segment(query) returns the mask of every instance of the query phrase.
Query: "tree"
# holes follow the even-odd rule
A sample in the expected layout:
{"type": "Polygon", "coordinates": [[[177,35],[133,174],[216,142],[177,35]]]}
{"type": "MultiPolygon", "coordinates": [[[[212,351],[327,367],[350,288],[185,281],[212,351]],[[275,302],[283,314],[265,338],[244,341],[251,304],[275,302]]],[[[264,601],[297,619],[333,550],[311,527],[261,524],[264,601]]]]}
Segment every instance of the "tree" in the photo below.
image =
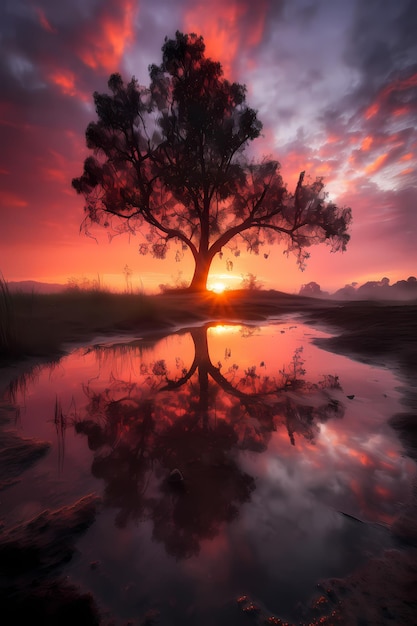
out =
{"type": "Polygon", "coordinates": [[[300,295],[311,297],[319,296],[323,293],[319,284],[313,281],[310,282],[302,285],[299,292],[300,295]]]}
{"type": "Polygon", "coordinates": [[[228,245],[237,255],[240,244],[258,255],[261,244],[286,243],[286,253],[294,252],[302,270],[309,255],[306,250],[310,245],[325,242],[330,243],[333,250],[344,250],[349,239],[347,229],[351,220],[351,210],[325,201],[324,184],[321,177],[311,184],[304,184],[304,171],[300,175],[295,193],[288,192],[279,173],[279,162],[265,158],[259,161],[249,160],[244,153],[250,142],[259,137],[262,127],[256,112],[246,104],[246,87],[224,79],[221,64],[205,57],[203,37],[177,32],[175,39],[166,39],[162,49],[162,64],[149,66],[150,86],[145,89],[133,77],[126,85],[119,74],[111,74],[108,84],[111,94],[93,93],[98,120],[90,123],[86,131],[87,146],[94,153],[85,160],[83,174],[71,184],[86,200],[83,227],[88,234],[91,224],[101,224],[108,228],[111,235],[124,232],[139,233],[144,237],[138,252],[164,259],[172,240],[181,246],[176,255],[189,248],[196,264],[190,288],[204,291],[212,259],[228,245]]]}

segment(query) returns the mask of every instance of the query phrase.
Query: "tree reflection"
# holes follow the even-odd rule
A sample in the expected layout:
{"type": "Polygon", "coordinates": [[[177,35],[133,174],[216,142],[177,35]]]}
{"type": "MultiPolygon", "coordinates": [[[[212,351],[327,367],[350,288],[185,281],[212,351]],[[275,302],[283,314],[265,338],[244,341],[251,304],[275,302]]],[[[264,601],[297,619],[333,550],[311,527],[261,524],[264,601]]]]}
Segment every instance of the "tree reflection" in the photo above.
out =
{"type": "Polygon", "coordinates": [[[168,553],[180,559],[198,554],[202,540],[215,538],[221,524],[232,521],[242,504],[248,501],[255,486],[254,479],[239,468],[238,455],[241,450],[260,452],[265,450],[274,431],[285,428],[291,445],[295,445],[297,436],[313,442],[319,431],[319,425],[332,417],[343,417],[344,406],[332,396],[332,390],[340,388],[337,377],[328,376],[316,384],[306,381],[301,349],[296,350],[291,362],[273,376],[259,373],[262,367],[250,366],[243,371],[234,363],[226,369],[221,363],[213,364],[210,357],[207,333],[210,323],[202,327],[189,329],[194,345],[194,357],[190,367],[183,367],[179,358],[175,371],[170,371],[164,360],[146,362],[145,355],[140,355],[139,373],[136,380],[123,381],[113,376],[107,388],[95,391],[92,382],[84,386],[88,401],[85,418],[76,422],[76,431],[87,436],[89,448],[95,452],[92,467],[92,475],[105,481],[105,503],[118,509],[116,523],[122,527],[130,520],[153,520],[153,538],[163,543],[168,553]]]}

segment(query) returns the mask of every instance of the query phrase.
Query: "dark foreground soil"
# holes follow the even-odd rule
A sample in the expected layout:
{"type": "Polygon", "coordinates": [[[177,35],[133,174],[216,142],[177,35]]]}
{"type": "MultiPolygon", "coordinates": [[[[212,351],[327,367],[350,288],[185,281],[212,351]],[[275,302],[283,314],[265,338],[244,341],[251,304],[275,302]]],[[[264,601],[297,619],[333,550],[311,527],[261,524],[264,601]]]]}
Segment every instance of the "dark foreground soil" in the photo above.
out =
{"type": "MultiPolygon", "coordinates": [[[[390,422],[400,438],[406,454],[417,461],[417,303],[371,302],[342,302],[316,300],[272,292],[234,292],[221,297],[211,296],[200,298],[186,294],[166,295],[152,303],[152,316],[124,318],[115,325],[68,326],[59,330],[58,337],[66,341],[86,340],[99,333],[123,332],[143,334],[165,332],[169,328],[209,319],[228,320],[257,320],[289,313],[300,315],[308,322],[330,330],[335,334],[331,338],[318,340],[322,348],[394,369],[401,379],[404,411],[392,417],[390,422]]],[[[95,496],[90,495],[68,507],[42,513],[28,522],[12,528],[0,528],[0,620],[6,626],[72,624],[88,625],[105,624],[92,597],[71,585],[60,576],[60,569],[73,555],[77,537],[93,523],[99,502],[95,496]]],[[[409,626],[417,623],[417,483],[411,497],[390,529],[398,547],[370,560],[347,578],[319,582],[315,604],[304,609],[305,616],[298,624],[338,624],[350,626],[409,626]]],[[[29,352],[4,361],[0,371],[0,492],[19,479],[19,475],[49,451],[49,443],[22,439],[10,427],[14,408],[1,400],[1,394],[8,383],[20,373],[35,365],[38,358],[29,352]]],[[[285,624],[278,616],[266,615],[252,607],[249,599],[239,599],[239,606],[251,624],[285,624]]],[[[64,346],[55,344],[50,355],[42,354],[43,359],[55,359],[62,351],[64,346]]]]}

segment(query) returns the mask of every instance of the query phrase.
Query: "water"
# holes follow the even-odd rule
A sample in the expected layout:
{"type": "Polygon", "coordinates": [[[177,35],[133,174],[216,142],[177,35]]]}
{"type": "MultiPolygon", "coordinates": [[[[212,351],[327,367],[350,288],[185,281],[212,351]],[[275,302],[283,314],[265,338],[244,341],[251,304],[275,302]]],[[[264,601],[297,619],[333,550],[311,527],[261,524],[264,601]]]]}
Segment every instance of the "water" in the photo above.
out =
{"type": "Polygon", "coordinates": [[[56,366],[39,369],[15,395],[21,411],[17,426],[21,435],[52,441],[51,453],[26,472],[19,483],[2,493],[2,517],[7,524],[26,520],[43,509],[69,504],[91,491],[103,497],[103,507],[90,529],[77,541],[78,554],[63,571],[70,580],[93,593],[101,608],[117,623],[159,616],[157,624],[239,624],[248,619],[243,610],[252,601],[263,614],[296,619],[300,604],[310,603],[320,579],[346,575],[366,558],[390,544],[387,528],[408,496],[414,466],[404,455],[386,420],[401,408],[393,373],[320,350],[310,340],[326,334],[291,320],[258,326],[209,324],[180,331],[160,339],[116,339],[74,350],[56,366]],[[236,601],[245,594],[247,601],[236,601]]]}

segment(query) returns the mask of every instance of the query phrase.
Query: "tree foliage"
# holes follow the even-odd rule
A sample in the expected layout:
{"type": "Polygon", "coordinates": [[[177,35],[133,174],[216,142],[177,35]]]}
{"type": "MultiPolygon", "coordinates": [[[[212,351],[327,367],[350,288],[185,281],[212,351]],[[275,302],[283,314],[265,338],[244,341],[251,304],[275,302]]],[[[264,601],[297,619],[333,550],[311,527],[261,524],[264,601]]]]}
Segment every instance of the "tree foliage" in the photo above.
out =
{"type": "Polygon", "coordinates": [[[140,86],[134,77],[126,85],[119,74],[112,74],[108,83],[110,94],[93,93],[98,119],[88,125],[86,133],[87,146],[94,153],[85,160],[83,174],[72,181],[73,187],[86,198],[84,227],[87,232],[92,224],[104,224],[112,235],[123,232],[140,233],[143,237],[138,252],[164,259],[171,241],[175,241],[181,250],[190,250],[196,263],[191,289],[204,289],[212,260],[226,245],[237,251],[242,244],[250,251],[258,254],[262,244],[284,243],[288,252],[296,253],[298,265],[303,268],[308,255],[305,248],[325,241],[331,244],[333,250],[344,250],[349,239],[347,231],[351,218],[351,210],[325,201],[323,179],[318,179],[311,184],[304,184],[304,171],[300,176],[295,193],[288,192],[279,172],[279,162],[269,159],[256,161],[245,158],[245,148],[260,135],[262,127],[255,111],[246,104],[246,86],[225,80],[220,64],[205,56],[203,37],[177,32],[175,39],[166,39],[162,49],[162,64],[149,67],[150,87],[140,86]]]}

